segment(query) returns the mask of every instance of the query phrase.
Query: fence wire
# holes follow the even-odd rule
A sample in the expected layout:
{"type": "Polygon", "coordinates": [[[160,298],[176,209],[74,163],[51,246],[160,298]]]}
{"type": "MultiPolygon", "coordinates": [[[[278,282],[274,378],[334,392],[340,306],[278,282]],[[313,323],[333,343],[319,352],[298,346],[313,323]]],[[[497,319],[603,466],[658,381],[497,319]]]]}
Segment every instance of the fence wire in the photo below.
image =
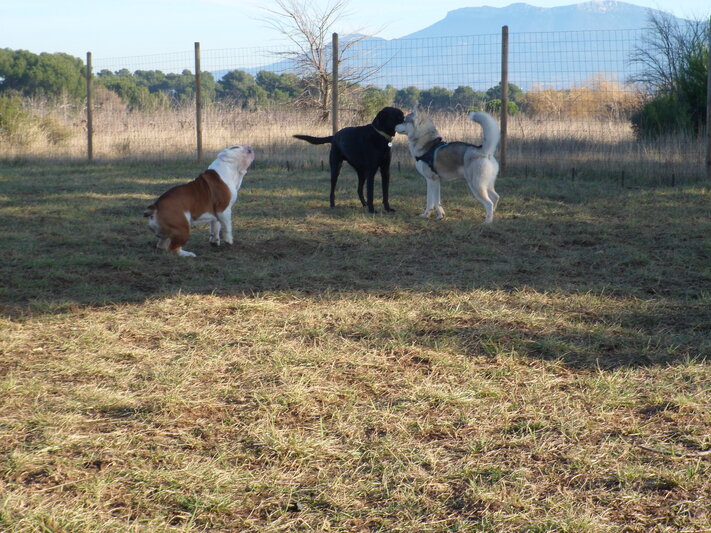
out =
{"type": "MultiPolygon", "coordinates": [[[[634,51],[644,45],[642,30],[604,30],[596,31],[509,34],[508,82],[521,90],[515,101],[519,109],[509,118],[507,162],[510,173],[588,176],[632,180],[635,176],[646,183],[689,182],[701,180],[705,174],[705,140],[689,135],[644,142],[636,139],[628,117],[640,105],[640,88],[629,82],[639,74],[640,65],[631,60],[634,51]]],[[[464,86],[483,93],[497,87],[501,79],[501,34],[433,38],[388,40],[370,37],[348,47],[340,70],[369,71],[369,76],[359,84],[398,90],[414,87],[422,91],[438,87],[452,92],[464,86]]],[[[265,105],[255,109],[221,105],[205,105],[203,123],[203,145],[206,159],[230,143],[250,143],[258,151],[260,164],[287,164],[293,167],[321,166],[327,150],[293,141],[292,134],[328,135],[331,127],[319,112],[302,105],[265,105]]],[[[194,102],[150,111],[134,111],[117,98],[103,92],[94,96],[94,158],[191,158],[196,154],[196,116],[194,102]]],[[[261,69],[282,74],[293,70],[288,48],[263,48],[203,50],[200,55],[201,70],[212,73],[216,80],[236,69],[255,76],[261,69]]],[[[195,72],[195,52],[191,51],[130,57],[93,58],[93,73],[128,71],[195,72]]],[[[456,108],[449,112],[436,112],[432,115],[444,139],[476,142],[479,132],[466,118],[465,109],[456,108]]],[[[73,114],[65,110],[60,118],[73,133],[67,142],[43,148],[43,152],[59,156],[81,157],[86,145],[83,109],[73,114]]],[[[341,126],[369,123],[370,118],[346,102],[339,113],[341,126]]],[[[397,138],[394,149],[395,161],[405,166],[411,165],[404,138],[397,138]]]]}

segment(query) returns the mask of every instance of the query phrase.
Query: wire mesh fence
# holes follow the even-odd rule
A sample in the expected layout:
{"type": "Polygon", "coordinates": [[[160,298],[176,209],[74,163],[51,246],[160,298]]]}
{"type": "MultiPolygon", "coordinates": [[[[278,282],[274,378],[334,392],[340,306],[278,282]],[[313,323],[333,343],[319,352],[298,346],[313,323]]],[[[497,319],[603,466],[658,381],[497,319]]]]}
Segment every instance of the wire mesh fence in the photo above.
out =
{"type": "MultiPolygon", "coordinates": [[[[636,139],[629,117],[641,105],[641,89],[632,82],[641,67],[632,60],[634,50],[643,45],[643,30],[584,31],[509,34],[508,83],[516,89],[513,112],[508,120],[507,167],[509,173],[557,175],[635,180],[648,184],[697,182],[705,178],[705,138],[692,135],[677,135],[648,142],[636,139]]],[[[467,87],[480,93],[495,92],[501,81],[502,34],[387,40],[369,37],[347,47],[340,70],[368,72],[366,79],[359,80],[359,87],[370,86],[389,91],[391,97],[408,88],[448,95],[467,87]]],[[[293,167],[318,167],[327,157],[327,149],[293,140],[292,134],[330,135],[331,125],[318,110],[296,103],[267,103],[256,106],[229,105],[215,101],[203,105],[202,130],[205,159],[229,144],[252,144],[258,153],[257,165],[287,164],[293,167]]],[[[174,159],[196,157],[196,115],[194,98],[151,109],[133,109],[110,91],[101,90],[93,96],[93,150],[95,159],[136,158],[174,159]]],[[[263,70],[278,73],[295,72],[287,49],[266,48],[203,50],[200,55],[200,70],[219,80],[230,71],[242,71],[252,76],[263,70]]],[[[41,148],[30,143],[24,149],[1,147],[5,155],[45,154],[58,157],[83,157],[86,151],[86,124],[84,108],[68,104],[63,108],[42,110],[63,124],[68,132],[61,141],[41,148]]],[[[102,72],[143,71],[195,74],[195,54],[192,50],[179,53],[93,59],[93,72],[99,77],[102,72]]],[[[467,108],[452,104],[429,109],[443,139],[477,142],[480,132],[466,117],[467,108]]],[[[340,126],[368,123],[372,118],[346,98],[339,108],[340,126]]],[[[394,163],[411,165],[404,137],[394,140],[394,163]]]]}

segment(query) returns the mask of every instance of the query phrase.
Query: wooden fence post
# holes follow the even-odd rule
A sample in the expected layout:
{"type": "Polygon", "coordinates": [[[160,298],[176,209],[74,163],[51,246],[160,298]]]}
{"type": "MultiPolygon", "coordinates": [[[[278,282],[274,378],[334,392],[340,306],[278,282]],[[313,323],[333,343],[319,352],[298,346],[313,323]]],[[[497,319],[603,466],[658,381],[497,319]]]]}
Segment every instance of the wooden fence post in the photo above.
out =
{"type": "Polygon", "coordinates": [[[87,51],[86,70],[86,80],[87,94],[86,103],[87,111],[86,109],[87,131],[87,158],[88,162],[93,162],[93,112],[92,89],[92,53],[87,51]]]}
{"type": "Polygon", "coordinates": [[[499,157],[500,171],[501,175],[505,174],[507,162],[506,158],[507,140],[508,95],[508,65],[509,43],[508,26],[502,26],[502,46],[501,69],[501,128],[500,151],[499,157]]]}
{"type": "Polygon", "coordinates": [[[197,160],[201,161],[203,156],[202,121],[202,108],[201,85],[200,47],[200,43],[195,41],[195,89],[196,113],[197,160]]]}
{"type": "Polygon", "coordinates": [[[333,57],[332,76],[332,130],[334,135],[338,130],[338,79],[339,75],[338,70],[339,63],[338,58],[339,51],[338,50],[339,43],[338,42],[338,33],[332,33],[332,53],[333,57]]]}
{"type": "Polygon", "coordinates": [[[706,139],[707,143],[706,154],[706,180],[711,182],[711,17],[709,17],[707,30],[708,34],[708,47],[709,53],[708,53],[707,76],[707,99],[706,103],[707,107],[706,124],[706,139]]]}

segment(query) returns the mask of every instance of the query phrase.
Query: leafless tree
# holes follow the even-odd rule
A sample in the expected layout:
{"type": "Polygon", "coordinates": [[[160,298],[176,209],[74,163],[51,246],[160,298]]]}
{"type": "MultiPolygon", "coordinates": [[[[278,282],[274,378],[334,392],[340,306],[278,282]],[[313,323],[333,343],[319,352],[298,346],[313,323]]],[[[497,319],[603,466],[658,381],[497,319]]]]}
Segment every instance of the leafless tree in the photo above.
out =
{"type": "MultiPolygon", "coordinates": [[[[331,44],[333,31],[336,24],[347,15],[348,0],[329,0],[321,7],[313,0],[275,0],[277,9],[263,8],[270,14],[263,20],[295,45],[295,50],[277,54],[289,60],[295,73],[308,84],[302,98],[321,110],[323,119],[327,119],[330,115],[333,51],[331,44]]],[[[382,65],[357,65],[349,66],[347,59],[350,50],[365,39],[366,35],[353,34],[339,41],[337,62],[339,66],[339,87],[352,87],[365,81],[382,68],[382,65]]]]}
{"type": "Polygon", "coordinates": [[[662,91],[672,94],[676,91],[680,76],[680,72],[688,58],[693,56],[706,41],[707,22],[702,20],[681,20],[668,13],[650,10],[647,31],[642,40],[642,45],[635,49],[631,59],[633,63],[641,64],[642,70],[630,80],[641,83],[652,93],[662,91]]]}

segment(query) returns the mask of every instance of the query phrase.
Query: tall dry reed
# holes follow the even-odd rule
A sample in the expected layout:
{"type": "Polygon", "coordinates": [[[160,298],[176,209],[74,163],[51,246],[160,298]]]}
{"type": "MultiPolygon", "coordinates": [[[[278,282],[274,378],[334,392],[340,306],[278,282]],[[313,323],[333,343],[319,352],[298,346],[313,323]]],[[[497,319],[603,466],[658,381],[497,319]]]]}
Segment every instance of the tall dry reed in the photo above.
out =
{"type": "MultiPolygon", "coordinates": [[[[574,174],[581,178],[635,179],[646,184],[696,181],[702,179],[704,170],[704,141],[687,135],[642,142],[635,138],[629,122],[619,110],[629,105],[620,98],[611,103],[596,99],[581,90],[564,99],[546,113],[542,103],[546,98],[550,105],[554,95],[545,91],[529,93],[532,112],[509,118],[506,161],[509,172],[557,176],[574,174]],[[588,112],[572,113],[574,98],[588,100],[584,107],[588,112]]],[[[328,164],[328,147],[312,145],[292,138],[296,132],[323,137],[330,134],[331,126],[314,110],[284,106],[252,110],[221,106],[209,106],[203,112],[203,154],[207,160],[224,147],[233,144],[251,144],[259,154],[255,167],[280,165],[296,168],[317,168],[328,164]]],[[[145,159],[158,160],[189,159],[196,157],[195,109],[192,105],[169,109],[135,112],[116,99],[101,99],[94,112],[93,154],[97,160],[145,159]]],[[[0,158],[84,158],[87,152],[85,109],[67,104],[60,107],[32,101],[30,111],[37,117],[51,117],[52,123],[61,125],[65,133],[61,139],[52,139],[48,132],[37,131],[21,145],[0,143],[0,158]]],[[[481,139],[481,129],[464,114],[436,113],[432,117],[443,139],[478,143],[481,139]]],[[[411,169],[412,165],[405,137],[398,136],[394,141],[393,163],[401,169],[411,169]]],[[[340,117],[341,126],[363,124],[368,120],[345,110],[340,117]]]]}

